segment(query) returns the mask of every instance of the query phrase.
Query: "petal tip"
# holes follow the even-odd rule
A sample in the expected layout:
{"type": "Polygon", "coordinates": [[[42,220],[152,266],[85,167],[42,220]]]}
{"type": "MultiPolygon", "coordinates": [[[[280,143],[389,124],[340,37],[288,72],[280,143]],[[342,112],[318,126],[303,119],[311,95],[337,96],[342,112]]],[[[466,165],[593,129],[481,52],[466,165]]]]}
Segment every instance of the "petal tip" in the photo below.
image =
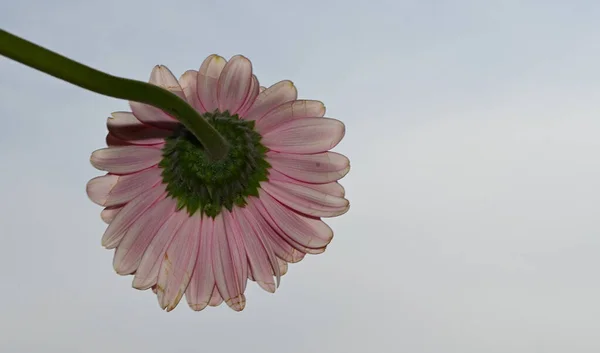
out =
{"type": "Polygon", "coordinates": [[[194,311],[201,311],[205,309],[208,305],[208,302],[203,302],[201,303],[195,303],[191,304],[191,303],[188,304],[190,308],[194,311]]]}
{"type": "Polygon", "coordinates": [[[276,289],[279,286],[274,283],[269,283],[261,281],[256,282],[258,283],[261,288],[270,293],[275,293],[276,289]]]}
{"type": "Polygon", "coordinates": [[[246,303],[245,295],[241,294],[237,297],[231,298],[225,301],[228,306],[232,309],[237,312],[240,312],[244,310],[246,303]]]}

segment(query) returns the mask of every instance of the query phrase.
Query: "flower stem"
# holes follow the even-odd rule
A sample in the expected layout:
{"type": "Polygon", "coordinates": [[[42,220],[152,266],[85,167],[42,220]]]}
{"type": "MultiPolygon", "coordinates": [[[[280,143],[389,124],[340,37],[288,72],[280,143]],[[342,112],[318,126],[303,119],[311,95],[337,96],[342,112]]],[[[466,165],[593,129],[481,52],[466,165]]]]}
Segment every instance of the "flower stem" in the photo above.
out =
{"type": "Polygon", "coordinates": [[[182,99],[176,95],[155,85],[139,81],[113,76],[84,65],[0,29],[0,54],[45,73],[80,87],[106,96],[138,102],[150,105],[160,109],[179,120],[202,144],[211,160],[219,160],[227,155],[229,146],[226,140],[194,109],[182,99]]]}

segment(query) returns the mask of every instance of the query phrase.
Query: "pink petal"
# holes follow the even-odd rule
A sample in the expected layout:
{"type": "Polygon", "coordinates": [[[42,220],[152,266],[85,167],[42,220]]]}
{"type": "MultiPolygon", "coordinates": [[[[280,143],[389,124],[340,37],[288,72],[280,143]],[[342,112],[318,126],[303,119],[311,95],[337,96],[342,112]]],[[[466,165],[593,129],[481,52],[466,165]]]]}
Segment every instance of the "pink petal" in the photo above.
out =
{"type": "Polygon", "coordinates": [[[267,161],[271,164],[272,168],[294,179],[309,183],[320,183],[322,184],[337,181],[346,175],[350,169],[350,161],[344,156],[334,152],[330,152],[308,155],[303,155],[280,153],[271,151],[267,153],[267,161]]]}
{"type": "Polygon", "coordinates": [[[158,184],[158,185],[137,197],[123,207],[123,208],[115,217],[106,230],[102,238],[102,245],[108,249],[115,248],[119,243],[126,232],[145,211],[149,208],[159,199],[165,197],[166,193],[164,184],[158,184]]]}
{"type": "Polygon", "coordinates": [[[117,138],[113,135],[109,133],[108,133],[105,140],[107,146],[112,147],[132,146],[132,143],[121,140],[117,138]]]}
{"type": "Polygon", "coordinates": [[[91,179],[87,185],[87,193],[90,199],[99,205],[107,207],[120,205],[130,201],[145,191],[151,188],[162,181],[161,174],[161,170],[157,167],[151,167],[140,172],[118,176],[120,175],[109,174],[91,179]]]}
{"type": "MultiPolygon", "coordinates": [[[[135,117],[142,122],[159,128],[172,129],[174,125],[178,123],[178,121],[163,111],[152,106],[138,102],[130,101],[130,106],[135,117]]],[[[153,68],[149,82],[160,87],[168,90],[185,100],[185,96],[182,89],[177,80],[170,70],[166,66],[158,65],[153,68]]]]}
{"type": "Polygon", "coordinates": [[[199,98],[197,89],[198,85],[198,72],[194,70],[188,70],[180,77],[179,81],[182,88],[187,101],[193,107],[200,113],[205,113],[206,111],[202,105],[199,98]]]}
{"type": "Polygon", "coordinates": [[[101,211],[101,218],[105,223],[110,224],[119,212],[124,207],[122,206],[114,206],[112,207],[108,207],[101,211]]]}
{"type": "Polygon", "coordinates": [[[279,236],[286,236],[294,242],[309,249],[320,249],[325,247],[330,243],[333,238],[333,232],[329,226],[319,219],[307,217],[297,213],[283,206],[263,190],[259,189],[259,198],[263,205],[265,210],[270,217],[265,216],[265,218],[273,228],[281,231],[279,236]]]}
{"type": "Polygon", "coordinates": [[[279,258],[277,258],[277,260],[279,267],[279,271],[282,277],[284,275],[288,272],[288,264],[286,261],[279,258]]]}
{"type": "MultiPolygon", "coordinates": [[[[258,120],[270,111],[284,103],[297,100],[297,90],[293,83],[288,80],[284,80],[273,85],[267,89],[263,89],[257,97],[253,104],[248,111],[244,113],[244,119],[251,120],[258,120]]],[[[288,108],[282,108],[282,110],[286,110],[288,108]]]]}
{"type": "Polygon", "coordinates": [[[161,147],[149,146],[136,146],[108,147],[94,151],[91,156],[90,161],[95,168],[115,174],[127,174],[137,172],[157,165],[162,160],[162,145],[156,145],[161,147]]]}
{"type": "Polygon", "coordinates": [[[168,311],[173,310],[178,304],[185,292],[190,280],[195,265],[198,252],[199,237],[201,221],[201,215],[198,213],[192,216],[180,227],[168,248],[165,254],[160,268],[157,285],[157,294],[160,306],[168,311]]]}
{"type": "Polygon", "coordinates": [[[264,209],[264,207],[257,198],[251,197],[245,209],[252,215],[260,234],[262,234],[265,240],[268,242],[274,253],[277,257],[291,263],[295,263],[301,261],[307,252],[299,250],[291,245],[290,242],[286,241],[266,220],[269,216],[264,209]]]}
{"type": "Polygon", "coordinates": [[[190,282],[185,294],[188,304],[193,310],[198,311],[202,310],[208,305],[211,300],[212,294],[215,289],[215,280],[212,265],[213,237],[213,231],[214,223],[212,219],[208,218],[204,218],[201,225],[199,236],[199,250],[190,282]]]}
{"type": "Polygon", "coordinates": [[[145,251],[138,266],[133,283],[133,287],[139,289],[144,290],[156,285],[158,278],[159,271],[168,247],[178,230],[189,217],[186,210],[183,209],[174,213],[161,227],[145,251]]]}
{"type": "Polygon", "coordinates": [[[131,112],[113,112],[107,120],[107,125],[109,133],[113,136],[119,139],[135,145],[152,145],[164,143],[164,139],[170,135],[171,135],[171,131],[157,128],[141,123],[131,112]]]}
{"type": "Polygon", "coordinates": [[[211,298],[209,302],[209,306],[215,307],[220,305],[223,301],[223,299],[220,294],[217,287],[215,286],[212,293],[211,298]]]}
{"type": "Polygon", "coordinates": [[[206,112],[212,112],[218,109],[219,105],[217,97],[217,84],[220,76],[227,62],[223,57],[213,54],[206,58],[202,64],[198,72],[197,90],[200,101],[206,112]]]}
{"type": "Polygon", "coordinates": [[[294,100],[281,104],[275,108],[271,109],[268,113],[261,118],[257,120],[256,129],[259,133],[263,134],[271,131],[275,128],[284,123],[298,119],[313,117],[322,117],[325,113],[326,109],[322,102],[313,100],[294,100]]]}
{"type": "Polygon", "coordinates": [[[177,205],[174,199],[168,197],[159,201],[147,210],[127,231],[116,249],[113,261],[113,266],[116,272],[121,275],[132,274],[137,270],[143,255],[146,250],[166,221],[173,216],[177,205]]]}
{"type": "Polygon", "coordinates": [[[254,103],[256,99],[259,94],[259,84],[258,80],[255,75],[252,75],[252,83],[250,87],[249,92],[245,100],[245,101],[238,111],[239,116],[243,116],[246,112],[254,103]]]}
{"type": "Polygon", "coordinates": [[[235,230],[230,216],[225,217],[228,212],[227,210],[215,217],[214,223],[213,264],[213,270],[217,287],[221,296],[227,304],[229,306],[236,311],[240,311],[244,309],[245,305],[245,299],[244,292],[246,284],[247,274],[247,260],[244,251],[243,244],[239,245],[240,236],[239,232],[235,230]]]}
{"type": "Polygon", "coordinates": [[[303,118],[305,119],[293,120],[283,124],[263,135],[262,142],[265,146],[274,151],[301,154],[308,154],[324,152],[329,150],[336,146],[341,140],[345,133],[345,128],[343,123],[335,119],[323,118],[303,118]]]}
{"type": "Polygon", "coordinates": [[[285,183],[290,183],[299,185],[313,189],[322,193],[336,197],[343,198],[345,195],[345,190],[342,185],[337,182],[332,182],[324,184],[316,184],[306,183],[289,177],[274,169],[269,169],[269,180],[278,181],[285,183]]]}
{"type": "Polygon", "coordinates": [[[273,272],[276,276],[278,286],[280,277],[279,270],[279,266],[273,251],[261,232],[256,227],[257,222],[251,213],[244,209],[235,207],[233,211],[233,215],[239,224],[241,233],[244,237],[244,243],[246,255],[248,259],[251,275],[251,279],[255,281],[265,290],[269,292],[274,293],[276,289],[276,285],[273,279],[273,272]]]}
{"type": "MultiPolygon", "coordinates": [[[[228,111],[232,114],[236,114],[242,106],[251,93],[250,89],[252,85],[252,64],[248,59],[240,55],[236,55],[230,59],[225,66],[219,78],[217,85],[217,95],[219,111],[223,112],[228,111]]],[[[254,89],[258,91],[258,87],[254,89]]]]}
{"type": "Polygon", "coordinates": [[[262,86],[260,86],[259,92],[264,92],[262,91],[266,90],[266,87],[262,86]]]}
{"type": "Polygon", "coordinates": [[[345,213],[349,208],[349,201],[343,198],[332,196],[302,185],[282,182],[272,180],[270,181],[261,183],[261,188],[282,204],[292,209],[304,214],[315,217],[334,217],[345,213]]]}

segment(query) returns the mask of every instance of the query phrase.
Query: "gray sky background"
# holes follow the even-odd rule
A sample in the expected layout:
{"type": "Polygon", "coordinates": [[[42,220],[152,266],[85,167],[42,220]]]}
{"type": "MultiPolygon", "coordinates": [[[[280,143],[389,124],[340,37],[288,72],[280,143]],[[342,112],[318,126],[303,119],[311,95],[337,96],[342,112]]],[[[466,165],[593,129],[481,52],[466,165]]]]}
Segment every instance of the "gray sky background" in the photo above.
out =
{"type": "Polygon", "coordinates": [[[348,134],[336,150],[350,156],[353,170],[342,182],[352,205],[350,212],[329,222],[337,235],[327,251],[291,267],[274,296],[250,283],[246,310],[237,314],[225,306],[195,313],[184,302],[172,313],[160,311],[154,294],[131,289],[131,277],[119,277],[112,269],[112,253],[99,245],[105,226],[98,215],[101,209],[86,198],[85,184],[99,173],[88,164],[91,151],[104,146],[105,118],[113,111],[127,109],[127,103],[84,91],[11,61],[0,58],[0,196],[0,232],[2,248],[0,259],[0,351],[8,353],[67,352],[269,352],[552,353],[600,351],[600,225],[598,221],[600,166],[600,1],[342,1],[231,0],[161,1],[8,0],[0,2],[1,27],[92,66],[119,75],[146,81],[154,64],[166,64],[177,76],[198,66],[212,52],[228,57],[241,52],[252,60],[260,82],[265,86],[286,78],[295,82],[301,97],[324,100],[329,116],[344,120],[348,134]]]}

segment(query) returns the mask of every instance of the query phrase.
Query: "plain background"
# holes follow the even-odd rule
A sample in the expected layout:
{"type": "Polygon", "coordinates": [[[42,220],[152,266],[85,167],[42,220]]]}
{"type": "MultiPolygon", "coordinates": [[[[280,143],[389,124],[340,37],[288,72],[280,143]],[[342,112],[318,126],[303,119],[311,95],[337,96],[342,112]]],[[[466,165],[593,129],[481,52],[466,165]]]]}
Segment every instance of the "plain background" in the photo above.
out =
{"type": "Polygon", "coordinates": [[[278,292],[272,296],[250,283],[246,311],[237,314],[225,306],[195,313],[183,301],[173,313],[161,312],[152,293],[131,289],[131,277],[119,277],[112,269],[112,253],[99,246],[105,226],[99,218],[100,208],[88,200],[84,190],[88,179],[101,174],[89,165],[90,152],[104,146],[105,118],[113,111],[127,109],[127,103],[84,91],[4,58],[0,59],[0,240],[0,351],[8,353],[61,352],[270,352],[551,353],[600,351],[599,217],[600,181],[600,3],[595,1],[425,1],[322,1],[240,0],[154,1],[7,0],[0,3],[0,23],[3,28],[103,71],[145,81],[155,63],[167,65],[176,75],[197,67],[212,52],[228,57],[240,53],[251,59],[261,84],[270,85],[284,78],[295,82],[301,97],[325,101],[329,116],[344,120],[347,136],[336,150],[349,156],[354,168],[343,182],[352,205],[350,212],[329,222],[337,235],[327,251],[291,267],[278,292]]]}

